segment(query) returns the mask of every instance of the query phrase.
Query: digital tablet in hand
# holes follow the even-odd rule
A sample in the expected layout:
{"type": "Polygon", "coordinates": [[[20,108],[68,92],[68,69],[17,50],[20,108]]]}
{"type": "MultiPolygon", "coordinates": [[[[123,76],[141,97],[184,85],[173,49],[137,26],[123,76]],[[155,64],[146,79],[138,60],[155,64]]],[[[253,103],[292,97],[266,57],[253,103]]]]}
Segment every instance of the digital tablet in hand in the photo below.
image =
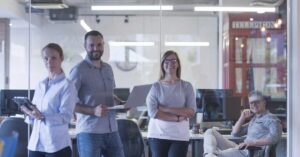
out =
{"type": "Polygon", "coordinates": [[[12,99],[19,107],[23,106],[27,108],[28,110],[32,111],[31,105],[32,106],[34,106],[31,102],[27,97],[15,97],[12,99]]]}

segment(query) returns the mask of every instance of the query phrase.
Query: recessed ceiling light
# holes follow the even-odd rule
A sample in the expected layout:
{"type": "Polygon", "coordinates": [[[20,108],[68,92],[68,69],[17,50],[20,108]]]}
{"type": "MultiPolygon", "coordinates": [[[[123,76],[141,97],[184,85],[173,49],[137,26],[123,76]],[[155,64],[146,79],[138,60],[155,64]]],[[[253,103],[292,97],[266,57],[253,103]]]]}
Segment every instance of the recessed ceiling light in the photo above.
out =
{"type": "Polygon", "coordinates": [[[155,45],[154,42],[122,42],[110,41],[108,42],[110,46],[153,46],[155,45]]]}
{"type": "Polygon", "coordinates": [[[165,46],[208,46],[211,44],[208,42],[165,42],[165,46]]]}
{"type": "Polygon", "coordinates": [[[222,12],[275,12],[276,10],[276,8],[274,7],[240,7],[220,6],[196,6],[195,8],[194,6],[194,11],[207,11],[211,12],[215,11],[222,12]]]}
{"type": "Polygon", "coordinates": [[[92,30],[87,24],[85,21],[86,20],[81,19],[83,20],[80,20],[80,24],[86,31],[87,32],[91,31],[92,30]]]}
{"type": "Polygon", "coordinates": [[[109,11],[115,11],[113,10],[124,11],[147,11],[164,10],[173,10],[173,6],[169,5],[170,6],[162,5],[164,6],[154,5],[140,5],[128,6],[124,5],[118,6],[99,6],[93,5],[95,6],[91,6],[91,10],[109,11]]]}

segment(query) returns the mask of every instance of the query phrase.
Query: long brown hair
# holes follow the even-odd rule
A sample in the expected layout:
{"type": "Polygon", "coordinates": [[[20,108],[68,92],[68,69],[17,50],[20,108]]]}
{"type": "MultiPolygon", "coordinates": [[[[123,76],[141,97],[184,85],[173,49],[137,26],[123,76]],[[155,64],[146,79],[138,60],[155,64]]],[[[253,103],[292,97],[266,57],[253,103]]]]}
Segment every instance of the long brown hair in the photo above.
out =
{"type": "Polygon", "coordinates": [[[160,76],[159,80],[162,80],[165,76],[166,73],[163,67],[164,62],[167,57],[173,54],[175,55],[178,65],[178,67],[176,71],[176,75],[180,80],[181,76],[181,65],[180,60],[176,52],[172,50],[169,50],[165,52],[162,58],[160,68],[160,76]]]}

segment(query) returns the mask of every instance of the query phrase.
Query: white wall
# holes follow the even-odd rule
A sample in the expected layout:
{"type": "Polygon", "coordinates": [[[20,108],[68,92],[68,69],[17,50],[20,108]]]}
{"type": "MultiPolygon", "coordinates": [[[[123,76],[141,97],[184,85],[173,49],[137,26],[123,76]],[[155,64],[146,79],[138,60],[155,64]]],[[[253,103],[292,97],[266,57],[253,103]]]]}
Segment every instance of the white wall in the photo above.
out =
{"type": "MultiPolygon", "coordinates": [[[[101,17],[101,22],[97,25],[94,15],[90,17],[84,17],[85,21],[92,29],[96,29],[103,33],[106,42],[104,60],[109,62],[112,66],[114,71],[117,87],[130,87],[137,84],[151,83],[157,80],[159,76],[160,60],[161,55],[159,51],[160,34],[159,17],[147,16],[129,17],[129,23],[124,23],[124,17],[101,17]],[[111,40],[118,41],[154,41],[156,46],[150,47],[135,47],[136,54],[148,59],[150,62],[138,62],[137,66],[134,70],[127,72],[122,71],[117,68],[110,55],[110,49],[107,42],[111,40]]],[[[162,30],[163,40],[168,41],[205,41],[210,42],[210,47],[162,47],[162,52],[168,49],[172,49],[178,52],[182,63],[182,78],[191,82],[197,88],[217,88],[217,17],[193,17],[183,16],[181,17],[163,17],[163,23],[162,30]]],[[[49,42],[54,42],[58,43],[63,47],[65,54],[65,60],[63,66],[66,73],[77,63],[81,60],[81,53],[85,52],[83,46],[83,40],[85,32],[79,23],[69,22],[59,22],[55,23],[51,21],[45,20],[40,26],[32,27],[31,40],[32,51],[31,64],[31,87],[35,86],[37,82],[47,75],[40,56],[40,49],[49,42]]],[[[26,55],[28,47],[28,27],[19,28],[11,28],[11,79],[10,88],[27,88],[27,84],[26,79],[19,78],[26,78],[26,55]]],[[[119,52],[114,52],[114,55],[118,55],[119,52]]]]}
{"type": "Polygon", "coordinates": [[[0,80],[0,89],[4,87],[5,87],[5,59],[4,44],[4,40],[0,40],[0,77],[1,75],[0,80]]]}

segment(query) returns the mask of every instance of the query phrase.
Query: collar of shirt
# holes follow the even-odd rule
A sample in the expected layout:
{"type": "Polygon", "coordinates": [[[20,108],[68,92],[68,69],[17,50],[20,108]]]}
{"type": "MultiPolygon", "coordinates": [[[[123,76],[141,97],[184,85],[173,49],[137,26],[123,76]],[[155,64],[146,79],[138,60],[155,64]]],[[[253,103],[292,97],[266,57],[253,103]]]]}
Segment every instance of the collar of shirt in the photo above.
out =
{"type": "MultiPolygon", "coordinates": [[[[86,63],[87,62],[89,67],[92,68],[97,68],[97,67],[93,65],[92,61],[90,60],[88,56],[86,56],[85,59],[86,63]]],[[[101,67],[103,66],[103,63],[100,59],[101,67]]]]}
{"type": "Polygon", "coordinates": [[[64,72],[63,72],[59,74],[54,76],[55,77],[51,79],[48,77],[45,79],[44,79],[43,83],[49,85],[47,86],[51,86],[51,85],[56,83],[59,82],[65,78],[65,76],[64,72]]]}
{"type": "Polygon", "coordinates": [[[264,112],[260,114],[258,114],[254,117],[259,118],[260,118],[269,113],[268,109],[267,111],[264,112]]]}

